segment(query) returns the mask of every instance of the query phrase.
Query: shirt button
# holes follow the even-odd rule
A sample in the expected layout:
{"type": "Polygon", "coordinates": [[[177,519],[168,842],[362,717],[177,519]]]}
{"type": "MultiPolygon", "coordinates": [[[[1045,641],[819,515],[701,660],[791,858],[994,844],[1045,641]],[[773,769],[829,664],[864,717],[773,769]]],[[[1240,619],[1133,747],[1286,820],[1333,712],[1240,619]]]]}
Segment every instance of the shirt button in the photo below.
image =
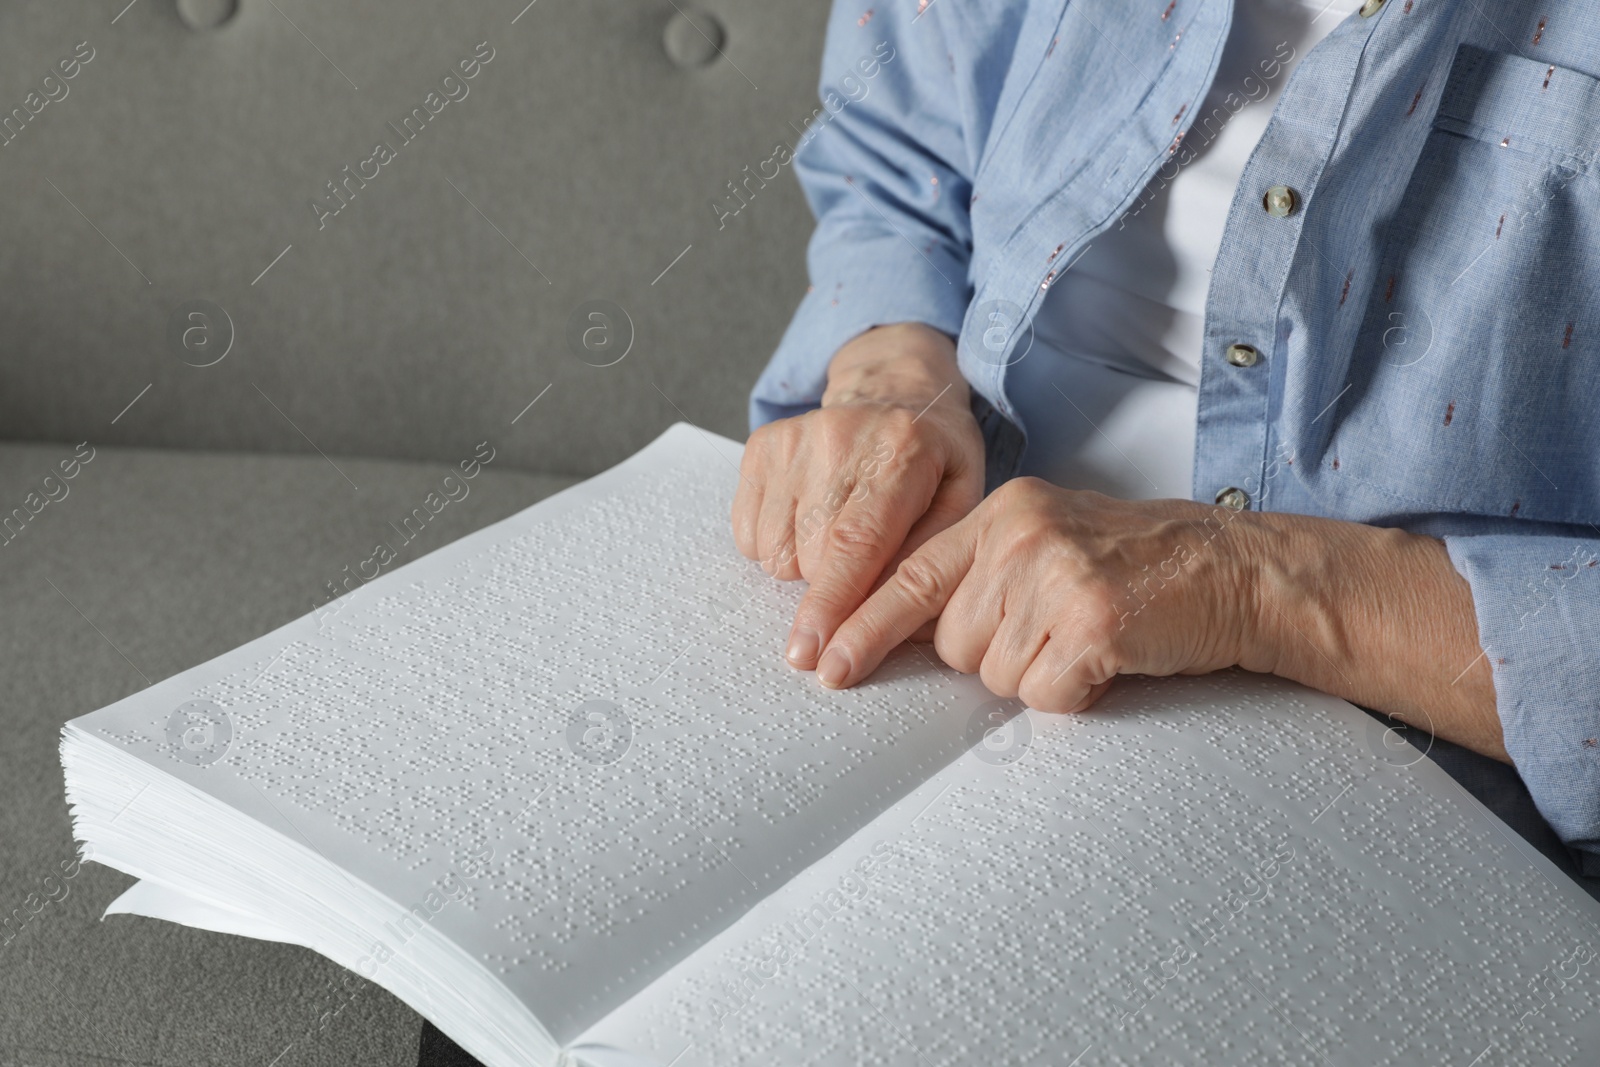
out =
{"type": "Polygon", "coordinates": [[[1365,0],[1358,12],[1363,18],[1370,17],[1378,12],[1384,4],[1385,0],[1365,0]]]}
{"type": "Polygon", "coordinates": [[[1298,199],[1293,189],[1282,185],[1276,185],[1267,189],[1263,197],[1263,206],[1270,215],[1280,218],[1287,217],[1295,211],[1298,199]]]}
{"type": "Polygon", "coordinates": [[[1236,487],[1228,487],[1217,493],[1215,500],[1217,504],[1235,511],[1241,511],[1250,505],[1250,497],[1246,492],[1236,487]]]}
{"type": "Polygon", "coordinates": [[[1251,346],[1237,343],[1228,346],[1225,352],[1225,357],[1228,363],[1235,367],[1246,368],[1254,366],[1259,360],[1259,352],[1251,346]]]}

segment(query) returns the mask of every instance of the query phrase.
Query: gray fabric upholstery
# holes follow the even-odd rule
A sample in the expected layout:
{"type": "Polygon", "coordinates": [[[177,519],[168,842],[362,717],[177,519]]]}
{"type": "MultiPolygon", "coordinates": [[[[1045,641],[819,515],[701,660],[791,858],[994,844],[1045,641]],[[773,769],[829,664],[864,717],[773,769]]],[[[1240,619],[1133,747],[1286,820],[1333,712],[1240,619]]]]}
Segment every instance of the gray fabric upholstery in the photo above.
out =
{"type": "Polygon", "coordinates": [[[626,457],[679,417],[742,439],[746,394],[805,289],[804,247],[811,221],[792,175],[751,179],[750,206],[720,229],[713,198],[735,204],[726,183],[745,180],[812,115],[826,4],[707,0],[698,17],[719,54],[672,0],[384,0],[239,0],[237,15],[213,29],[192,29],[179,10],[216,8],[220,0],[89,3],[16,0],[0,5],[0,117],[19,107],[80,41],[95,54],[0,150],[0,437],[167,447],[304,452],[446,460],[505,424],[549,384],[552,389],[504,441],[508,466],[590,475],[626,457]],[[581,303],[603,298],[623,307],[634,325],[633,349],[616,366],[592,367],[570,351],[567,323],[581,303]],[[203,297],[232,319],[233,349],[212,367],[187,366],[169,337],[172,315],[203,297]],[[494,56],[407,144],[392,130],[482,41],[494,56]],[[310,202],[370,157],[381,140],[396,154],[322,229],[310,202]],[[149,392],[113,426],[110,421],[148,384],[149,392]]]}
{"type": "MultiPolygon", "coordinates": [[[[120,915],[100,922],[102,908],[131,880],[93,863],[62,881],[60,865],[75,855],[57,755],[60,724],[251,639],[325,602],[326,588],[386,540],[407,562],[568,485],[572,479],[500,470],[500,456],[471,481],[466,496],[445,505],[407,545],[393,529],[438,488],[448,465],[332,458],[358,491],[321,457],[102,449],[0,551],[0,654],[4,663],[4,732],[0,747],[0,908],[0,984],[0,1064],[50,1067],[105,1062],[174,1065],[267,1064],[291,1045],[277,1066],[415,1063],[418,1020],[407,1008],[373,985],[348,1001],[333,965],[310,952],[120,915]]],[[[73,450],[69,445],[0,445],[0,500],[9,514],[73,450]]]]}

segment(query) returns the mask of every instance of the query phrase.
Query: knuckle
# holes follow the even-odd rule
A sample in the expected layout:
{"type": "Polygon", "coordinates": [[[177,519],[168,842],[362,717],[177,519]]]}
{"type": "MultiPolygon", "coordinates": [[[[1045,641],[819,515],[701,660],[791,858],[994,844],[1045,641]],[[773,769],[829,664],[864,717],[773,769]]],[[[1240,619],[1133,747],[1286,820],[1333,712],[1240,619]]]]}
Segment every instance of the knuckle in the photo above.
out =
{"type": "Polygon", "coordinates": [[[898,407],[884,411],[877,420],[871,434],[871,444],[883,458],[884,466],[896,466],[906,461],[916,462],[925,460],[931,449],[928,424],[917,421],[917,413],[898,407]]]}
{"type": "Polygon", "coordinates": [[[782,498],[774,494],[768,494],[763,500],[761,509],[756,520],[758,535],[763,544],[773,550],[793,541],[794,529],[792,503],[785,503],[782,498]]]}
{"type": "Polygon", "coordinates": [[[961,674],[977,674],[981,668],[980,658],[972,654],[963,644],[950,626],[941,625],[936,628],[933,645],[940,660],[961,674]]]}
{"type": "Polygon", "coordinates": [[[787,433],[788,429],[783,423],[789,420],[781,420],[760,426],[750,434],[747,440],[741,466],[748,466],[753,470],[757,470],[767,465],[770,456],[779,437],[787,433]]]}
{"type": "Polygon", "coordinates": [[[845,517],[836,521],[828,528],[827,545],[832,553],[849,558],[865,558],[875,556],[886,550],[885,537],[879,530],[869,524],[856,519],[845,517]]]}
{"type": "Polygon", "coordinates": [[[819,409],[816,413],[818,418],[817,424],[819,435],[824,439],[835,445],[847,445],[855,441],[861,436],[865,422],[859,409],[849,406],[819,409]]]}
{"type": "Polygon", "coordinates": [[[919,435],[917,414],[905,407],[893,406],[883,409],[878,420],[880,432],[909,441],[919,435]]]}
{"type": "Polygon", "coordinates": [[[797,512],[795,523],[795,541],[803,549],[813,544],[820,533],[827,528],[833,513],[823,502],[811,503],[802,501],[797,512]]]}
{"type": "Polygon", "coordinates": [[[1020,476],[1011,480],[1017,492],[1025,494],[1031,497],[1048,493],[1052,488],[1049,482],[1037,476],[1020,476]]]}
{"type": "Polygon", "coordinates": [[[749,463],[763,451],[773,431],[771,422],[756,428],[750,433],[747,438],[742,458],[742,463],[749,463]]]}
{"type": "Polygon", "coordinates": [[[1075,603],[1080,592],[1080,587],[1083,583],[1081,569],[1069,555],[1057,554],[1040,564],[1039,574],[1043,584],[1052,591],[1052,595],[1057,595],[1065,598],[1069,597],[1075,603]]]}
{"type": "Polygon", "coordinates": [[[798,468],[797,459],[802,450],[802,432],[798,427],[786,426],[781,422],[767,424],[753,433],[747,442],[740,466],[741,474],[753,484],[765,489],[786,484],[792,480],[798,468]]]}
{"type": "Polygon", "coordinates": [[[760,556],[763,567],[775,575],[791,563],[795,555],[793,540],[787,536],[779,536],[769,533],[761,539],[760,556]]]}
{"type": "MultiPolygon", "coordinates": [[[[1004,533],[1005,544],[1012,552],[1030,554],[1049,554],[1053,556],[1050,566],[1053,572],[1068,568],[1066,560],[1058,553],[1049,552],[1058,546],[1059,536],[1053,526],[1032,516],[1011,521],[1007,526],[1004,533]]],[[[1067,577],[1064,573],[1055,577],[1067,577]]]]}
{"type": "Polygon", "coordinates": [[[1020,521],[1032,527],[1047,528],[1054,531],[1055,523],[1051,508],[1057,489],[1039,478],[1025,477],[1013,480],[1007,502],[1011,510],[1018,516],[1020,521]]]}
{"type": "Polygon", "coordinates": [[[931,608],[941,601],[942,582],[937,569],[923,556],[914,553],[901,562],[895,572],[895,578],[904,595],[916,606],[931,608]]]}
{"type": "Polygon", "coordinates": [[[1021,504],[1036,498],[1041,493],[1042,480],[1031,476],[1020,476],[1009,479],[996,488],[989,497],[998,504],[1021,504]]]}

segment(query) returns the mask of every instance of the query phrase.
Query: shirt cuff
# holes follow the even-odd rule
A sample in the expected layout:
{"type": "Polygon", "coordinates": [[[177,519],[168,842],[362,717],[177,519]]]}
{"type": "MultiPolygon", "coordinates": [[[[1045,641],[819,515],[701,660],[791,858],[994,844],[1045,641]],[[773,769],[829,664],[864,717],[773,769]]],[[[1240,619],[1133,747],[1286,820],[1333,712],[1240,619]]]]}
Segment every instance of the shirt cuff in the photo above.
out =
{"type": "Polygon", "coordinates": [[[819,406],[832,356],[849,340],[874,326],[908,322],[922,323],[956,338],[959,334],[971,296],[966,264],[937,241],[920,251],[896,234],[836,234],[837,261],[818,266],[813,255],[812,284],[750,396],[749,420],[752,430],[768,422],[801,413],[819,406]]]}
{"type": "Polygon", "coordinates": [[[1586,876],[1600,874],[1600,635],[1593,622],[1600,617],[1600,541],[1538,534],[1444,537],[1450,559],[1472,588],[1481,644],[1490,662],[1506,749],[1544,818],[1568,846],[1579,869],[1586,876]]]}

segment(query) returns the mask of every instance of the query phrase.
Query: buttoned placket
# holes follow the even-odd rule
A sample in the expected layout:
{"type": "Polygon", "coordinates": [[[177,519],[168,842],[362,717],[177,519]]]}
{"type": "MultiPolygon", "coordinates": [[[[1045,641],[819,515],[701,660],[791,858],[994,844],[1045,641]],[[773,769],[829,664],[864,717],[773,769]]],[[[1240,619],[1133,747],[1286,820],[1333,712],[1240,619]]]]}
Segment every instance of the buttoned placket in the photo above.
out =
{"type": "MultiPolygon", "coordinates": [[[[1199,388],[1193,498],[1235,510],[1264,508],[1271,487],[1267,483],[1272,431],[1270,400],[1274,389],[1282,389],[1284,339],[1280,333],[1281,310],[1307,212],[1314,209],[1315,189],[1339,127],[1337,115],[1325,109],[1316,121],[1288,123],[1273,118],[1248,161],[1235,192],[1207,298],[1201,383],[1199,388]]],[[[1347,60],[1351,51],[1359,53],[1377,24],[1385,0],[1368,0],[1353,31],[1331,38],[1301,62],[1278,108],[1294,107],[1306,98],[1305,89],[1315,84],[1320,99],[1348,99],[1358,65],[1349,61],[1349,75],[1332,82],[1301,69],[1311,63],[1347,60]]]]}
{"type": "MultiPolygon", "coordinates": [[[[1184,61],[1164,65],[1139,111],[1152,116],[1175,116],[1176,139],[1151,144],[1136,115],[1125,131],[1101,152],[1075,185],[1057,190],[1026,228],[1012,235],[975,292],[960,342],[962,368],[976,388],[972,406],[984,431],[988,451],[987,480],[990,488],[1014,474],[1020,462],[1022,438],[1013,411],[1001,411],[985,397],[994,396],[1005,402],[1004,373],[1009,350],[992,353],[992,359],[973,359],[967,353],[980,350],[988,314],[974,314],[997,306],[1005,309],[1004,317],[1013,323],[1010,344],[1031,340],[1031,321],[1054,279],[1098,233],[1111,226],[1167,159],[1198,112],[1192,102],[1203,97],[1209,84],[1194,64],[1204,62],[1213,76],[1231,21],[1232,0],[1203,0],[1200,16],[1174,35],[1170,45],[1184,61]],[[1124,176],[1125,169],[1148,153],[1149,161],[1135,176],[1124,176]]],[[[1164,117],[1155,125],[1166,126],[1164,117]]]]}

